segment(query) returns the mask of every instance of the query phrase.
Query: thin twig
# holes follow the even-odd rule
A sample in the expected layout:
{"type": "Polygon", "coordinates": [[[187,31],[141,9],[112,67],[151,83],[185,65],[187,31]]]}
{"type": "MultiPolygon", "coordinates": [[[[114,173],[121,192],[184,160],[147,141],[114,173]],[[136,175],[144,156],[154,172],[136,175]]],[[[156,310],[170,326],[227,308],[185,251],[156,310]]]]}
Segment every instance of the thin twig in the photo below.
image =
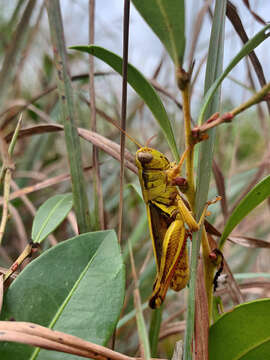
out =
{"type": "Polygon", "coordinates": [[[12,137],[11,142],[8,149],[7,154],[5,154],[6,144],[5,139],[1,138],[2,149],[3,153],[3,165],[1,170],[0,179],[0,183],[3,177],[4,179],[4,189],[3,210],[0,227],[0,243],[1,245],[8,218],[8,207],[10,194],[10,190],[12,173],[15,167],[11,159],[20,128],[22,121],[22,116],[20,116],[18,123],[12,137]]]}
{"type": "Polygon", "coordinates": [[[32,254],[34,244],[32,243],[30,244],[28,244],[23,251],[16,260],[10,267],[4,276],[4,281],[6,281],[18,268],[24,261],[24,260],[32,254]]]}
{"type": "Polygon", "coordinates": [[[203,133],[210,129],[215,127],[225,122],[231,122],[234,118],[237,115],[241,113],[252,106],[268,98],[268,94],[270,91],[270,83],[267,83],[264,87],[247,101],[229,112],[225,113],[221,116],[220,117],[218,113],[216,113],[209,118],[202,126],[196,127],[192,130],[193,136],[197,138],[203,133]]]}

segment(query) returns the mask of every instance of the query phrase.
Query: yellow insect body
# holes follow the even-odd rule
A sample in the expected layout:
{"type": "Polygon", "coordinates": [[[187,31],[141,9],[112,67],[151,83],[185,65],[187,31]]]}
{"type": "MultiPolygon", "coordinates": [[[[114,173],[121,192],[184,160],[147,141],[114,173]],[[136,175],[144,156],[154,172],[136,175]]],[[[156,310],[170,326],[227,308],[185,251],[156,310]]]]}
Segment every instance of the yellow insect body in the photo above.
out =
{"type": "Polygon", "coordinates": [[[173,180],[178,176],[186,153],[182,156],[179,165],[170,162],[163,154],[156,150],[148,147],[143,147],[138,150],[136,154],[136,163],[138,170],[140,183],[144,200],[146,205],[149,227],[157,269],[157,274],[152,295],[149,301],[150,308],[157,308],[163,303],[169,286],[176,291],[179,291],[185,287],[189,279],[188,256],[186,242],[189,232],[185,227],[185,223],[191,231],[197,231],[204,219],[207,205],[198,224],[192,214],[183,201],[177,186],[173,184],[173,180]]]}
{"type": "Polygon", "coordinates": [[[186,217],[191,216],[195,223],[196,223],[191,214],[182,201],[178,188],[168,182],[168,172],[172,170],[172,165],[164,155],[155,149],[145,147],[138,150],[136,154],[136,162],[139,172],[139,178],[144,200],[146,204],[150,233],[152,240],[154,253],[157,266],[157,276],[154,287],[153,293],[149,301],[150,307],[155,308],[160,306],[164,300],[169,286],[173,288],[175,291],[179,291],[185,287],[189,279],[188,258],[186,244],[186,231],[185,227],[186,217]],[[181,203],[181,208],[186,208],[180,210],[179,203],[181,203]]]}

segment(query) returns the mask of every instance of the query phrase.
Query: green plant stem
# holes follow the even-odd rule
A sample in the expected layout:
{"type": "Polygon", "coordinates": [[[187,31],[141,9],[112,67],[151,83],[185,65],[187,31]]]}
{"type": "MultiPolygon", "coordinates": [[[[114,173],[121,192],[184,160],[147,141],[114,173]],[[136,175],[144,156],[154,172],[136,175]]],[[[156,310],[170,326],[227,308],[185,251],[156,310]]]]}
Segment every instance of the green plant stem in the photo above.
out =
{"type": "Polygon", "coordinates": [[[195,195],[194,172],[194,142],[192,141],[191,126],[190,102],[190,92],[189,79],[188,82],[182,90],[181,90],[183,102],[183,112],[185,127],[185,146],[189,149],[186,160],[186,173],[188,185],[188,189],[186,195],[189,201],[192,210],[194,213],[195,201],[195,195]]]}
{"type": "Polygon", "coordinates": [[[270,83],[268,83],[258,92],[254,95],[247,101],[230,111],[218,117],[218,113],[208,119],[202,126],[194,128],[191,132],[196,133],[196,138],[198,135],[198,133],[203,133],[210,129],[211,129],[223,123],[227,122],[231,122],[234,118],[237,115],[241,113],[249,108],[254,105],[255,105],[264,100],[265,96],[267,96],[270,91],[270,83]]]}
{"type": "MultiPolygon", "coordinates": [[[[209,48],[205,84],[205,94],[222,70],[224,38],[224,29],[226,9],[226,0],[218,0],[215,4],[215,9],[209,48]]],[[[195,201],[196,219],[199,219],[207,200],[212,166],[213,151],[214,147],[215,133],[212,131],[207,141],[203,141],[199,146],[198,173],[196,187],[196,199],[195,201]]],[[[198,258],[200,247],[200,241],[203,229],[197,232],[199,233],[194,234],[192,245],[190,271],[190,277],[187,314],[187,322],[185,335],[184,360],[192,360],[193,338],[195,314],[195,296],[198,258]]],[[[217,112],[219,107],[219,92],[217,91],[212,101],[207,108],[208,113],[207,114],[208,117],[215,112],[217,112]]]]}
{"type": "Polygon", "coordinates": [[[70,167],[72,187],[74,206],[76,216],[78,224],[78,228],[80,233],[91,231],[88,203],[83,175],[80,144],[78,135],[76,129],[75,121],[76,117],[74,105],[73,91],[72,90],[71,81],[68,70],[67,60],[62,19],[59,0],[46,0],[46,5],[50,27],[51,37],[54,53],[54,60],[58,75],[57,80],[62,117],[64,127],[66,143],[70,167]]]}
{"type": "Polygon", "coordinates": [[[151,352],[151,356],[154,358],[157,357],[157,349],[158,345],[160,328],[162,319],[163,307],[162,305],[161,307],[152,311],[151,318],[149,333],[149,340],[151,352]]]}

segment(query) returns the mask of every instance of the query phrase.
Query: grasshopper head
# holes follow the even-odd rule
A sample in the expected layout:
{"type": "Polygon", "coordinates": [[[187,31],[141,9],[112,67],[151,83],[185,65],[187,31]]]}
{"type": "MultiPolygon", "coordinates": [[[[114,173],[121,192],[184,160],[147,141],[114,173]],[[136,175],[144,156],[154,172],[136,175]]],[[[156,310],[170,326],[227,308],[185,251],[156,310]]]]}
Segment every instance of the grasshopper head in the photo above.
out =
{"type": "Polygon", "coordinates": [[[138,168],[149,169],[165,170],[169,168],[170,164],[169,160],[165,157],[165,155],[158,151],[154,149],[148,147],[144,147],[139,149],[136,153],[136,164],[138,168]]]}

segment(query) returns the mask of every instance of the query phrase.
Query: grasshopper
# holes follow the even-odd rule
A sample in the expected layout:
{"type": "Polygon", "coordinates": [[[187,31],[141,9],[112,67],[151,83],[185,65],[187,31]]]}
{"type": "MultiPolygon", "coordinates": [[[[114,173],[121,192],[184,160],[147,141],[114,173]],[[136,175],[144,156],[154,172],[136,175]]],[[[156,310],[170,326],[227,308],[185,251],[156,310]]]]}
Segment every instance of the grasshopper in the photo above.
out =
{"type": "Polygon", "coordinates": [[[169,287],[178,292],[187,285],[189,278],[189,274],[188,253],[186,244],[187,239],[191,232],[198,231],[204,220],[208,205],[218,201],[220,198],[207,202],[203,212],[199,221],[197,223],[191,212],[185,204],[177,186],[181,169],[183,163],[188,151],[188,148],[182,156],[179,164],[170,161],[160,152],[152,148],[146,146],[139,149],[136,153],[136,165],[138,169],[140,183],[144,201],[146,205],[149,227],[157,269],[157,276],[153,287],[153,291],[149,301],[149,306],[153,309],[160,307],[164,300],[169,287]],[[187,225],[188,229],[184,226],[187,225]]]}

